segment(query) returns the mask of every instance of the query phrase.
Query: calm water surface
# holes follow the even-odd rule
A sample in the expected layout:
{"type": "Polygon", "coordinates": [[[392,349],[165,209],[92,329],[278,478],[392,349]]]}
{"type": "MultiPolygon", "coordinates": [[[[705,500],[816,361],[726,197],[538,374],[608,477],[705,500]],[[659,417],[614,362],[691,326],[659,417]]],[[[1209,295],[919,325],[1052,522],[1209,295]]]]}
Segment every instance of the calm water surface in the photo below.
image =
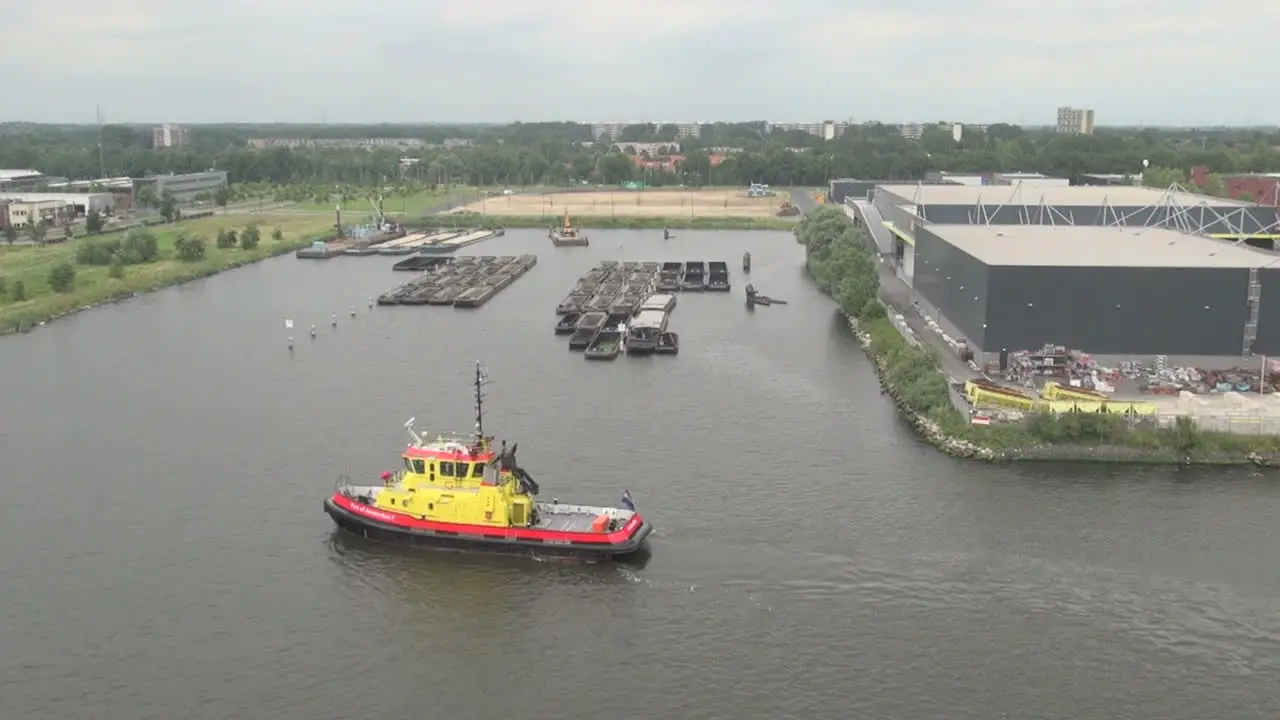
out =
{"type": "Polygon", "coordinates": [[[0,423],[0,614],[0,692],[6,717],[155,719],[419,717],[576,719],[620,712],[638,718],[1276,718],[1280,670],[1280,482],[1243,471],[978,466],[953,462],[922,447],[896,419],[846,328],[802,275],[800,247],[786,234],[703,233],[595,232],[592,248],[555,250],[531,230],[468,248],[468,254],[538,253],[540,265],[482,309],[364,307],[369,297],[408,277],[389,270],[394,258],[278,259],[53,323],[30,336],[0,339],[4,418],[0,423]],[[370,477],[396,465],[407,417],[433,429],[469,427],[468,373],[477,358],[490,367],[490,429],[521,444],[521,458],[550,496],[612,505],[626,486],[658,528],[652,563],[641,569],[398,551],[336,534],[320,505],[339,473],[370,477]],[[579,274],[600,259],[725,260],[735,269],[733,294],[683,296],[672,320],[684,343],[679,356],[587,363],[552,334],[553,308],[579,274]],[[743,250],[753,253],[755,286],[791,304],[745,312],[738,269],[743,250]],[[297,351],[285,350],[285,317],[296,320],[297,351]]]}

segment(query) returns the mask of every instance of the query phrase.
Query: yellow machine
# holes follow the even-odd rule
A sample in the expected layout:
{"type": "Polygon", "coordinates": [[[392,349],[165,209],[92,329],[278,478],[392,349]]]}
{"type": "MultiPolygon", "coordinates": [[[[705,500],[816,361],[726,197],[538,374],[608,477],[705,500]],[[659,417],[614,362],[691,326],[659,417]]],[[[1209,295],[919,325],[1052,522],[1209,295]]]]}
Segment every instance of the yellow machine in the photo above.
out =
{"type": "Polygon", "coordinates": [[[975,406],[1005,408],[1027,412],[1042,411],[1057,414],[1076,412],[1153,416],[1157,414],[1157,407],[1152,403],[1140,401],[1118,401],[1082,390],[1062,386],[1051,381],[1046,383],[1042,392],[1044,399],[1034,398],[1010,389],[1002,391],[968,380],[965,384],[965,397],[975,406]]]}
{"type": "Polygon", "coordinates": [[[431,521],[500,527],[528,527],[536,521],[535,502],[538,486],[528,474],[516,464],[516,445],[508,449],[504,441],[500,452],[495,452],[490,443],[492,439],[483,435],[482,414],[482,378],[477,367],[476,388],[477,433],[473,439],[439,436],[433,441],[424,440],[412,427],[412,419],[406,426],[413,440],[402,455],[404,468],[396,473],[383,473],[384,487],[377,490],[373,498],[374,507],[431,521]]]}

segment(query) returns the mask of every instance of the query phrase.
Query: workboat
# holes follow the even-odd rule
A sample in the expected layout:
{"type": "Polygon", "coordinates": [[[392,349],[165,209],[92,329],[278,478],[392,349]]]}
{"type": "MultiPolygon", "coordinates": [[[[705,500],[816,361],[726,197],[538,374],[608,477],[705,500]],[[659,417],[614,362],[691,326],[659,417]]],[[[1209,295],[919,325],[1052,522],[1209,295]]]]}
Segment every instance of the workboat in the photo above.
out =
{"type": "Polygon", "coordinates": [[[475,433],[471,436],[438,436],[432,441],[415,431],[413,418],[405,424],[412,440],[402,455],[403,469],[383,473],[379,484],[355,485],[340,480],[332,496],[324,500],[324,509],[341,528],[367,538],[444,549],[621,559],[645,555],[652,526],[637,512],[629,492],[624,490],[619,508],[534,501],[541,490],[530,474],[516,462],[517,444],[494,446],[494,438],[483,433],[484,374],[477,362],[475,378],[475,433]]]}
{"type": "Polygon", "coordinates": [[[549,236],[556,247],[574,246],[589,246],[589,239],[576,228],[572,225],[568,211],[566,209],[561,226],[558,228],[553,227],[549,231],[549,236]]]}

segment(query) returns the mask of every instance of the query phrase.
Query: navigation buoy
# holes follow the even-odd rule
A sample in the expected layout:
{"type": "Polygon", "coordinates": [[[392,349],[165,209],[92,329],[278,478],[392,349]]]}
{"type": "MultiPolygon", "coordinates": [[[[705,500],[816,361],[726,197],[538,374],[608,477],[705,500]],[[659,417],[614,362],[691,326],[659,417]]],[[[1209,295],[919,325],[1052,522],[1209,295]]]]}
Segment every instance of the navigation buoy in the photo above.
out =
{"type": "Polygon", "coordinates": [[[354,318],[355,316],[356,318],[356,308],[353,304],[350,307],[350,316],[354,318]]]}
{"type": "Polygon", "coordinates": [[[337,327],[337,322],[336,313],[331,315],[331,323],[333,327],[337,327]]]}
{"type": "Polygon", "coordinates": [[[288,348],[291,352],[294,348],[294,340],[292,336],[289,336],[287,339],[288,348]]]}
{"type": "Polygon", "coordinates": [[[313,339],[317,336],[317,332],[316,327],[312,324],[310,331],[310,335],[313,339]]]}
{"type": "Polygon", "coordinates": [[[375,305],[375,300],[371,296],[368,300],[368,307],[370,310],[374,309],[375,305]]]}

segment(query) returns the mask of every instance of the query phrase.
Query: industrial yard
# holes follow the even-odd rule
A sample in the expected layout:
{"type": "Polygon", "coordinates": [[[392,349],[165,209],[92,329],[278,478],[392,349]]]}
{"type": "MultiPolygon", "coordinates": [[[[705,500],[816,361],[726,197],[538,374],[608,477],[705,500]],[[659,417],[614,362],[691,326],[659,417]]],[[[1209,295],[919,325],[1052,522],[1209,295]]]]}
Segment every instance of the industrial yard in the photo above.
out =
{"type": "Polygon", "coordinates": [[[877,184],[869,202],[855,194],[845,201],[846,212],[867,225],[880,255],[882,292],[894,309],[890,319],[909,337],[943,350],[944,367],[954,381],[953,402],[980,424],[1042,411],[1118,414],[1140,423],[1171,424],[1180,416],[1193,417],[1203,429],[1264,433],[1280,432],[1280,366],[1267,359],[1280,349],[1280,273],[1280,257],[1269,238],[1277,222],[1274,210],[1213,198],[1189,206],[1184,193],[1147,188],[906,186],[877,184]]]}
{"type": "Polygon", "coordinates": [[[775,217],[789,200],[787,193],[760,197],[749,197],[746,188],[716,190],[621,190],[570,192],[539,194],[516,194],[493,197],[461,207],[457,210],[500,216],[547,216],[550,222],[568,212],[571,216],[600,217],[775,217]]]}

